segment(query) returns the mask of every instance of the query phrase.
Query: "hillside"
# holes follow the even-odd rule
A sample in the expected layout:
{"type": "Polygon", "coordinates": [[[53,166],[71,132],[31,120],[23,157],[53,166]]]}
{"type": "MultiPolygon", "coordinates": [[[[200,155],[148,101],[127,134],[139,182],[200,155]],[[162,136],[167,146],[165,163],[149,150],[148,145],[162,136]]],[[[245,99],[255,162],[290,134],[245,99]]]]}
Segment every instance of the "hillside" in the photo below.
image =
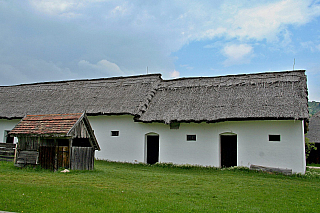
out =
{"type": "Polygon", "coordinates": [[[320,102],[312,101],[313,102],[308,102],[309,115],[311,116],[315,114],[320,111],[320,102]]]}

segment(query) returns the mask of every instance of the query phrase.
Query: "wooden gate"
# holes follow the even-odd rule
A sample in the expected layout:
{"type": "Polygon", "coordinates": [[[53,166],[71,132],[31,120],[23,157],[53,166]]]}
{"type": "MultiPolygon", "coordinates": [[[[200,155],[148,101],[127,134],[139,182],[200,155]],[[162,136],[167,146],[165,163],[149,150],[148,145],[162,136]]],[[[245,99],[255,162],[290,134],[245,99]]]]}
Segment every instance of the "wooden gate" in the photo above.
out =
{"type": "Polygon", "coordinates": [[[94,149],[91,147],[72,147],[71,150],[71,157],[70,162],[72,171],[73,170],[92,170],[94,167],[94,149]]]}

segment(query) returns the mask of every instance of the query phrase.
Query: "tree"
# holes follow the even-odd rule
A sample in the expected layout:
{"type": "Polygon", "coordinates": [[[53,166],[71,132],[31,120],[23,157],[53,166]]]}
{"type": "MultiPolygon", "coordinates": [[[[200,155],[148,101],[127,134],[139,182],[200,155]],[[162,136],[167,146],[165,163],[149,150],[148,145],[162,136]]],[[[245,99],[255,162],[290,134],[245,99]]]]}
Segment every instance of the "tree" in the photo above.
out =
{"type": "Polygon", "coordinates": [[[305,136],[305,151],[306,159],[307,159],[309,155],[312,150],[317,150],[317,147],[316,147],[314,142],[310,142],[309,140],[310,139],[305,136]]]}

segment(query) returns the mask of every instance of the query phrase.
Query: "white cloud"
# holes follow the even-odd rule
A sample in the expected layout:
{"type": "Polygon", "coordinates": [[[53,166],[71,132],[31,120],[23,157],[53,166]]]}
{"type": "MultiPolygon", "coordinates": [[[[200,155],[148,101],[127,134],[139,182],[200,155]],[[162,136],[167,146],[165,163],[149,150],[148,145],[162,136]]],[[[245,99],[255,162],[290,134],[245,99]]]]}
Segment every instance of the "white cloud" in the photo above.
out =
{"type": "Polygon", "coordinates": [[[228,58],[222,63],[226,66],[229,66],[237,64],[242,64],[249,63],[251,59],[253,56],[253,47],[247,44],[227,44],[222,51],[222,54],[226,56],[228,58]]]}
{"type": "Polygon", "coordinates": [[[266,39],[269,41],[276,42],[280,39],[284,39],[287,44],[291,42],[286,37],[282,37],[283,34],[291,34],[287,30],[287,25],[301,25],[306,23],[320,15],[320,6],[315,2],[311,0],[295,0],[249,1],[223,0],[211,2],[212,1],[203,1],[197,2],[186,0],[183,5],[178,1],[165,1],[149,3],[142,2],[103,0],[95,0],[91,1],[85,0],[50,0],[46,1],[38,0],[30,0],[31,4],[38,10],[53,15],[59,15],[72,16],[85,14],[88,20],[95,21],[99,28],[105,28],[109,30],[116,30],[120,33],[130,32],[131,39],[139,39],[142,33],[152,37],[152,39],[161,40],[167,49],[167,55],[180,49],[183,45],[196,40],[217,38],[218,37],[235,38],[243,41],[253,39],[260,41],[266,39]],[[86,10],[87,7],[94,10],[86,10]]]}
{"type": "Polygon", "coordinates": [[[73,0],[30,0],[31,5],[40,12],[49,14],[50,15],[65,15],[69,16],[76,13],[73,12],[73,11],[84,6],[85,1],[73,0]]]}
{"type": "Polygon", "coordinates": [[[180,72],[176,70],[175,70],[171,72],[170,73],[170,77],[173,78],[178,78],[180,76],[180,72]]]}
{"type": "MultiPolygon", "coordinates": [[[[144,73],[147,65],[152,72],[160,72],[167,76],[175,69],[175,59],[174,53],[192,42],[202,40],[212,40],[212,45],[206,45],[205,48],[214,48],[219,51],[206,49],[207,54],[214,52],[214,57],[221,59],[221,54],[228,59],[223,63],[227,66],[234,64],[249,63],[253,56],[253,45],[258,48],[259,42],[270,41],[277,50],[290,49],[294,36],[291,32],[292,27],[297,27],[309,22],[320,15],[319,0],[264,0],[258,1],[218,0],[213,1],[207,0],[200,1],[186,0],[159,1],[91,0],[30,0],[25,2],[7,1],[0,1],[0,30],[0,59],[0,63],[5,63],[14,67],[31,78],[32,66],[14,65],[24,57],[38,61],[43,61],[38,66],[60,69],[69,71],[71,76],[87,77],[91,78],[112,75],[137,74],[144,73]],[[8,54],[12,60],[6,60],[8,54]],[[105,61],[100,59],[109,59],[105,61]]],[[[320,46],[314,46],[313,50],[318,50],[320,46]]],[[[38,80],[38,75],[32,77],[38,80]]],[[[51,73],[61,73],[57,71],[51,73]]]]}
{"type": "Polygon", "coordinates": [[[1,75],[0,81],[0,85],[4,85],[17,84],[17,79],[18,77],[21,82],[28,82],[28,77],[18,69],[15,67],[11,65],[7,64],[0,64],[0,77],[1,75]]]}
{"type": "Polygon", "coordinates": [[[182,65],[179,66],[187,69],[190,70],[194,69],[194,67],[192,67],[187,64],[184,64],[182,65]]]}
{"type": "Polygon", "coordinates": [[[0,85],[5,85],[25,83],[30,83],[48,81],[53,81],[71,79],[75,79],[79,76],[75,73],[72,73],[69,68],[61,67],[59,65],[52,62],[48,62],[41,59],[21,58],[21,62],[13,65],[6,64],[4,63],[0,64],[0,85]]]}
{"type": "Polygon", "coordinates": [[[79,61],[78,65],[80,69],[87,73],[94,72],[95,74],[95,76],[103,77],[114,76],[120,76],[125,74],[116,64],[104,59],[98,62],[96,63],[98,64],[93,64],[85,60],[83,60],[79,61]]]}
{"type": "MultiPolygon", "coordinates": [[[[195,39],[211,39],[217,37],[225,36],[229,38],[236,38],[242,40],[254,39],[259,40],[267,39],[269,41],[277,41],[279,38],[279,34],[284,30],[286,30],[288,25],[295,25],[295,26],[304,24],[316,17],[320,15],[320,5],[310,0],[283,0],[279,1],[258,1],[254,2],[250,1],[226,1],[220,6],[220,10],[214,12],[215,17],[208,18],[208,21],[202,21],[207,29],[195,29],[199,32],[194,32],[195,39]]],[[[211,7],[200,12],[209,13],[211,7]]]]}
{"type": "Polygon", "coordinates": [[[77,74],[72,72],[69,68],[65,67],[61,67],[61,65],[55,63],[50,61],[49,62],[41,59],[29,59],[25,64],[26,67],[19,67],[19,71],[20,70],[24,71],[24,73],[28,73],[29,76],[28,76],[31,82],[46,81],[58,80],[71,79],[76,78],[77,74]]]}
{"type": "Polygon", "coordinates": [[[308,49],[312,52],[319,51],[320,51],[320,44],[316,44],[315,42],[311,41],[307,41],[305,42],[301,42],[300,44],[303,48],[308,49]]]}

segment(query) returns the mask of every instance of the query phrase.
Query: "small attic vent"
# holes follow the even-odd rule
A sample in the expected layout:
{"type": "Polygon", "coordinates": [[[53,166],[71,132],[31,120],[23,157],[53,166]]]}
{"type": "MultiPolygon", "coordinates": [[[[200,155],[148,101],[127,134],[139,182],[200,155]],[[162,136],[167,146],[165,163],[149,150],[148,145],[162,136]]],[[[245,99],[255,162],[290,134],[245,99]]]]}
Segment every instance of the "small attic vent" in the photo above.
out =
{"type": "Polygon", "coordinates": [[[113,137],[119,136],[119,131],[111,131],[111,136],[115,136],[113,137]]]}
{"type": "Polygon", "coordinates": [[[279,143],[280,139],[280,135],[269,135],[269,141],[278,141],[279,143]]]}
{"type": "Polygon", "coordinates": [[[170,129],[179,129],[180,125],[180,123],[176,122],[172,122],[174,123],[170,123],[170,129]]]}
{"type": "Polygon", "coordinates": [[[187,135],[187,141],[196,141],[196,135],[187,135]]]}

